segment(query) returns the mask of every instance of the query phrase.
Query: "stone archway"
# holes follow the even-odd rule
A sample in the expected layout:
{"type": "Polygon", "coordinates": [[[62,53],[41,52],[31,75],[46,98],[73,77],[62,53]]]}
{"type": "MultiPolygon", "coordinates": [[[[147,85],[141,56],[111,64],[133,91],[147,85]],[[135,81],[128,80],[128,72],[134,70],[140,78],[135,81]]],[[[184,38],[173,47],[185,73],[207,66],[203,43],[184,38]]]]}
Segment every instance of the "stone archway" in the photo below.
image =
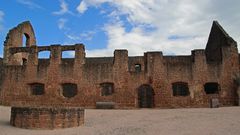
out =
{"type": "Polygon", "coordinates": [[[146,84],[142,85],[137,89],[138,93],[138,104],[139,108],[150,108],[154,107],[154,93],[153,89],[150,85],[146,84]]]}

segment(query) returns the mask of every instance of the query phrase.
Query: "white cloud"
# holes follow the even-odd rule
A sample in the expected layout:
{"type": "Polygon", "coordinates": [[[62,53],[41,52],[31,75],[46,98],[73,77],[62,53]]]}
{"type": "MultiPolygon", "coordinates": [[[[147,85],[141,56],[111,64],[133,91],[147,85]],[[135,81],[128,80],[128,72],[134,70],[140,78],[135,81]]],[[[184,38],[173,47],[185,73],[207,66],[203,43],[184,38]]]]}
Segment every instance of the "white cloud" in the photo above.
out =
{"type": "Polygon", "coordinates": [[[88,7],[93,6],[97,7],[98,6],[102,4],[102,3],[109,2],[113,2],[116,0],[82,0],[78,6],[77,9],[78,12],[82,14],[86,11],[87,11],[88,7]]]}
{"type": "Polygon", "coordinates": [[[44,8],[30,0],[17,0],[18,3],[25,5],[29,8],[32,9],[37,9],[35,8],[39,9],[43,9],[44,8]]]}
{"type": "Polygon", "coordinates": [[[58,21],[58,27],[60,30],[64,30],[68,29],[65,25],[68,20],[64,18],[60,18],[58,21]]]}
{"type": "Polygon", "coordinates": [[[85,32],[84,32],[80,34],[80,38],[83,40],[88,40],[86,41],[92,40],[93,37],[96,32],[97,31],[87,31],[85,32]]]}
{"type": "Polygon", "coordinates": [[[85,2],[86,1],[82,1],[77,8],[77,10],[79,13],[83,13],[87,10],[87,6],[85,2]]]}
{"type": "Polygon", "coordinates": [[[0,32],[3,28],[3,23],[2,25],[4,14],[4,12],[0,10],[0,32]]]}
{"type": "Polygon", "coordinates": [[[112,22],[105,24],[104,29],[108,38],[108,43],[106,49],[88,50],[88,56],[112,55],[114,49],[121,48],[129,49],[129,55],[143,55],[144,51],[159,50],[169,54],[190,54],[192,49],[204,49],[207,41],[211,26],[212,20],[218,20],[223,27],[235,40],[240,41],[240,33],[238,30],[240,22],[240,7],[239,9],[240,1],[236,0],[227,1],[223,0],[203,0],[199,1],[191,0],[138,0],[82,0],[77,8],[78,12],[82,14],[88,10],[88,8],[92,6],[98,8],[104,3],[107,3],[115,9],[107,15],[112,22]],[[127,27],[129,29],[121,19],[121,16],[126,16],[127,20],[133,27],[132,29],[126,31],[127,27]],[[149,30],[148,26],[154,27],[154,30],[149,30]],[[168,37],[178,37],[172,39],[168,37]]]}
{"type": "Polygon", "coordinates": [[[70,10],[69,12],[68,5],[64,0],[59,0],[60,2],[60,8],[62,8],[58,11],[53,12],[52,14],[57,15],[62,15],[67,13],[72,14],[73,14],[70,10]]]}
{"type": "Polygon", "coordinates": [[[75,43],[80,43],[80,42],[92,40],[92,39],[96,33],[97,30],[91,30],[93,31],[89,30],[91,31],[85,31],[79,34],[78,32],[77,34],[72,32],[72,30],[68,30],[70,31],[65,31],[65,34],[69,41],[66,42],[74,44],[75,43]]]}
{"type": "Polygon", "coordinates": [[[60,18],[57,22],[57,25],[60,31],[61,30],[63,31],[65,36],[68,38],[67,41],[68,44],[73,44],[78,42],[79,44],[79,42],[92,40],[93,37],[98,30],[97,29],[93,30],[84,31],[81,33],[74,33],[72,29],[71,28],[67,26],[68,19],[64,18],[60,18]]]}

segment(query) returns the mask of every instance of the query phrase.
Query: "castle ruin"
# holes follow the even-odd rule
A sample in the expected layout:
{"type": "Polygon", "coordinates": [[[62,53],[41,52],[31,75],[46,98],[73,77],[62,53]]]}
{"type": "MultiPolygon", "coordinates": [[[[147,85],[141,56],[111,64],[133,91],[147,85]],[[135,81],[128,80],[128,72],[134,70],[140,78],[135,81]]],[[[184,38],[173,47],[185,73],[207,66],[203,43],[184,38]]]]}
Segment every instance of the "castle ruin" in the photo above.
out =
{"type": "Polygon", "coordinates": [[[190,107],[208,107],[212,99],[217,99],[221,106],[232,106],[237,104],[238,99],[234,82],[234,75],[239,74],[239,55],[236,42],[227,34],[217,21],[214,21],[211,30],[207,44],[205,49],[192,50],[191,55],[181,56],[165,56],[160,52],[147,52],[142,56],[128,56],[128,50],[114,50],[114,57],[85,57],[85,48],[83,44],[38,46],[36,40],[33,28],[29,21],[27,21],[10,30],[4,43],[4,56],[0,60],[0,103],[5,105],[18,106],[57,106],[74,107],[95,108],[100,104],[107,104],[114,108],[167,108],[190,107]],[[75,51],[75,58],[62,58],[62,51],[75,51]],[[50,51],[50,59],[42,59],[38,58],[38,54],[44,51],[50,51]],[[25,46],[22,46],[23,42],[23,35],[26,39],[25,46]]]}

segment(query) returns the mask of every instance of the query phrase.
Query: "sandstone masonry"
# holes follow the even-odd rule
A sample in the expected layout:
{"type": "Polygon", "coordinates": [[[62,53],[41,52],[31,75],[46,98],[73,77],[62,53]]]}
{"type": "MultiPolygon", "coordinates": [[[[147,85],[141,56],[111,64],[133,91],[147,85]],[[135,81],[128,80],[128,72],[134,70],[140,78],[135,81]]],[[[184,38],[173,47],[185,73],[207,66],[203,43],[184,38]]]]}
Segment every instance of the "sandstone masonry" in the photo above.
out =
{"type": "Polygon", "coordinates": [[[84,109],[77,108],[47,107],[12,107],[11,112],[11,117],[10,124],[13,126],[21,128],[32,129],[56,129],[63,128],[76,127],[84,124],[84,109]]]}
{"type": "Polygon", "coordinates": [[[91,58],[85,57],[85,49],[83,44],[63,45],[37,46],[35,35],[31,24],[27,21],[10,30],[4,43],[4,56],[0,61],[0,100],[1,104],[21,107],[22,106],[55,106],[76,107],[95,108],[100,105],[105,105],[111,108],[141,108],[149,107],[166,108],[189,107],[209,107],[212,99],[218,100],[221,106],[231,106],[237,104],[237,100],[236,87],[234,83],[234,76],[239,73],[239,55],[236,42],[225,32],[218,22],[214,21],[212,27],[207,44],[205,49],[193,50],[191,55],[181,56],[165,56],[160,52],[147,52],[142,56],[128,56],[128,50],[114,50],[114,57],[97,57],[91,58]],[[75,58],[62,58],[62,51],[75,51],[75,58]],[[50,59],[42,59],[38,58],[39,53],[45,51],[50,51],[50,59]],[[23,47],[23,36],[26,37],[25,46],[23,47]]]}

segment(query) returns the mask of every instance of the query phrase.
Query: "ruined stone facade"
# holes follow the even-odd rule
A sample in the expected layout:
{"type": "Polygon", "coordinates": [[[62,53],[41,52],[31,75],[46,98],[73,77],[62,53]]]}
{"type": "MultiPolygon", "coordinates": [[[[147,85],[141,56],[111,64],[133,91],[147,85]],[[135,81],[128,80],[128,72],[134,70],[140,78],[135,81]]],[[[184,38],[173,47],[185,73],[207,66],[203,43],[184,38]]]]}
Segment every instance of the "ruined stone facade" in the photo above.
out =
{"type": "Polygon", "coordinates": [[[4,57],[0,61],[0,69],[1,74],[0,81],[0,100],[2,104],[14,106],[65,106],[95,108],[97,104],[110,102],[116,108],[131,108],[148,107],[165,108],[188,107],[209,107],[210,99],[218,99],[220,106],[229,106],[236,105],[238,100],[234,83],[234,75],[239,72],[239,56],[236,42],[230,37],[216,21],[214,21],[212,27],[206,47],[206,49],[192,50],[191,55],[181,56],[163,56],[162,52],[147,52],[142,56],[129,57],[127,50],[114,50],[114,57],[97,57],[91,58],[85,57],[84,44],[63,45],[37,46],[33,29],[30,22],[23,22],[16,27],[10,30],[4,43],[4,57]],[[70,50],[75,51],[75,58],[62,58],[62,52],[70,50]],[[50,59],[39,59],[38,54],[43,51],[50,51],[50,59]],[[26,36],[26,46],[22,47],[22,37],[26,36]]]}

